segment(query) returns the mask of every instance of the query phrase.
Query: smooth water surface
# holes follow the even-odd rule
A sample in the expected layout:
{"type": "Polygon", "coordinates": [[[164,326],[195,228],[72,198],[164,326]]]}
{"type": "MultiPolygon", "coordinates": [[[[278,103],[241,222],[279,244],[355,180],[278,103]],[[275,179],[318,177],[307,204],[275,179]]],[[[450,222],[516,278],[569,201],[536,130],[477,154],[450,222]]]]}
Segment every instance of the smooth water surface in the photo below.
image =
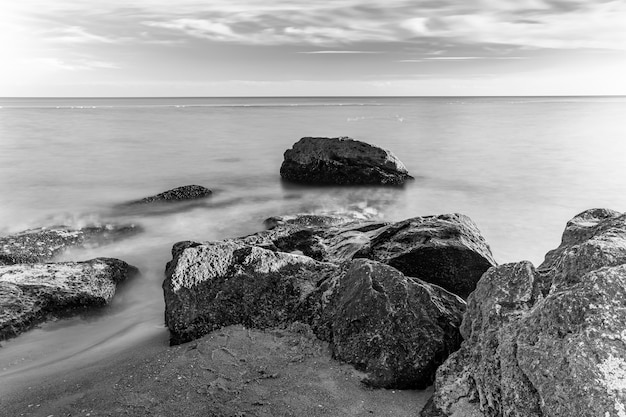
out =
{"type": "Polygon", "coordinates": [[[0,377],[6,381],[89,364],[153,337],[155,343],[167,343],[161,286],[172,243],[183,240],[216,240],[260,231],[264,219],[272,215],[329,210],[361,210],[388,220],[400,220],[414,216],[459,212],[469,215],[482,231],[499,263],[528,259],[539,265],[546,251],[558,245],[566,221],[581,211],[593,207],[626,209],[626,97],[379,98],[335,98],[0,99],[0,235],[33,227],[57,224],[79,225],[108,222],[130,222],[142,225],[146,232],[108,246],[66,252],[59,260],[83,260],[100,256],[117,257],[137,266],[143,274],[121,288],[111,306],[86,316],[50,323],[7,342],[0,349],[0,377]],[[402,188],[356,187],[302,187],[281,183],[279,172],[283,152],[303,136],[348,136],[392,150],[417,179],[402,188]],[[186,184],[200,184],[214,190],[214,195],[200,204],[184,204],[158,208],[120,209],[115,205],[186,184]]]}

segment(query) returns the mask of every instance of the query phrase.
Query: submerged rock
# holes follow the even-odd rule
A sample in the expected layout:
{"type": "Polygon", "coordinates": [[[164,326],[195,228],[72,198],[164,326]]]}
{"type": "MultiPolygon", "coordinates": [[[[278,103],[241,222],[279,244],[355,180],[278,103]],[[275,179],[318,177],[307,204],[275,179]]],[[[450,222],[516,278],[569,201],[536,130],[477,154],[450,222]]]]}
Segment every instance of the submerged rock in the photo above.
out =
{"type": "Polygon", "coordinates": [[[0,265],[8,265],[22,263],[31,263],[48,261],[69,247],[80,247],[90,245],[102,245],[138,233],[142,230],[138,225],[124,225],[108,224],[101,226],[91,226],[78,229],[74,229],[67,226],[56,226],[31,229],[11,235],[0,238],[0,265]]]}
{"type": "Polygon", "coordinates": [[[464,340],[461,349],[452,355],[437,371],[434,395],[430,403],[422,412],[422,416],[451,416],[455,415],[553,417],[574,415],[620,417],[626,414],[626,215],[614,211],[593,209],[579,214],[568,223],[560,246],[547,254],[544,262],[536,269],[527,261],[492,268],[480,280],[475,292],[470,295],[461,330],[464,340]]]}
{"type": "Polygon", "coordinates": [[[285,152],[284,159],[280,169],[281,176],[286,180],[299,183],[320,184],[355,185],[364,184],[399,185],[412,178],[403,163],[389,151],[346,137],[333,138],[313,137],[306,137],[301,139],[285,152]]]}
{"type": "Polygon", "coordinates": [[[211,195],[212,191],[203,186],[195,185],[187,185],[168,190],[153,196],[146,197],[139,200],[129,202],[125,205],[131,205],[144,204],[156,202],[174,202],[201,199],[211,195]]]}
{"type": "Polygon", "coordinates": [[[117,285],[128,277],[137,273],[137,269],[120,260],[109,258],[98,258],[83,262],[41,263],[0,266],[0,341],[12,337],[51,317],[70,314],[88,307],[99,307],[108,304],[114,296],[117,285]]]}

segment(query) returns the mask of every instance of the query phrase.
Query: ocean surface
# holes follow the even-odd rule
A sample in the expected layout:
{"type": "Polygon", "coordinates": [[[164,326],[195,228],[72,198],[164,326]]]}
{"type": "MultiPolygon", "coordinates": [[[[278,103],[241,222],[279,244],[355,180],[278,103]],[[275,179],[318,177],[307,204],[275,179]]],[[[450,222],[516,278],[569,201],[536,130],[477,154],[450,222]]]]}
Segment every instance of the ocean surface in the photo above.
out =
{"type": "Polygon", "coordinates": [[[602,207],[626,211],[626,97],[467,97],[411,98],[342,97],[334,98],[136,98],[0,99],[0,236],[34,227],[61,224],[79,226],[96,223],[135,223],[144,227],[143,233],[104,247],[68,251],[58,260],[84,260],[101,256],[120,258],[138,267],[142,274],[119,289],[112,305],[89,315],[47,323],[0,346],[0,384],[34,380],[43,375],[84,367],[147,341],[166,345],[168,336],[163,323],[164,306],[161,286],[173,243],[183,240],[218,240],[252,233],[263,229],[263,220],[270,216],[302,212],[355,211],[392,221],[425,215],[458,212],[470,216],[480,228],[499,263],[527,260],[540,264],[546,251],[557,246],[567,220],[587,208],[602,207]],[[279,174],[283,152],[303,136],[348,136],[389,149],[401,159],[415,179],[403,188],[359,187],[304,187],[282,183],[279,174]],[[187,184],[204,185],[215,192],[200,204],[184,204],[123,210],[116,205],[187,184]]]}

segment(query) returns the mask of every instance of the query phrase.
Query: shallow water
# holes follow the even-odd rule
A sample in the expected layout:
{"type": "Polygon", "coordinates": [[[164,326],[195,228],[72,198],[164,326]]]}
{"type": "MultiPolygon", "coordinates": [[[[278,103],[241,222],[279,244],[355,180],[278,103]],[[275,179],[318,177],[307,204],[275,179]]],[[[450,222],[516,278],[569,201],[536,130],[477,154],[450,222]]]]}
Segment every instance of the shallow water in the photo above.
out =
{"type": "Polygon", "coordinates": [[[351,98],[127,99],[0,99],[0,235],[32,227],[55,224],[82,225],[95,222],[130,222],[142,225],[146,232],[108,246],[68,251],[59,260],[82,260],[100,256],[118,257],[138,267],[143,274],[120,288],[111,306],[83,317],[52,322],[7,342],[0,349],[0,376],[4,381],[87,365],[152,338],[157,343],[166,343],[161,285],[172,244],[182,240],[216,240],[260,231],[263,220],[269,216],[306,211],[343,210],[367,211],[387,220],[400,220],[414,216],[458,212],[469,215],[482,231],[499,263],[528,259],[538,265],[546,251],[558,245],[566,221],[586,208],[603,207],[624,210],[626,199],[626,97],[558,98],[351,98]],[[282,183],[278,174],[283,152],[302,136],[349,136],[393,150],[417,179],[402,188],[356,187],[302,187],[282,183]],[[121,209],[115,205],[186,184],[200,184],[214,190],[214,195],[201,203],[121,209]]]}

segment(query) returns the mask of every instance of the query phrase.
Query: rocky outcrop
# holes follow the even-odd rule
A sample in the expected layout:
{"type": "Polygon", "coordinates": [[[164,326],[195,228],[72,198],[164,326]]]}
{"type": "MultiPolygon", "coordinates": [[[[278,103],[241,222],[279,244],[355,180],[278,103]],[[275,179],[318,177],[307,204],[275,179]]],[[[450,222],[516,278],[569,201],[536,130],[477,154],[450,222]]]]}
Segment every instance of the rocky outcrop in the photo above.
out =
{"type": "Polygon", "coordinates": [[[108,304],[114,295],[118,284],[137,272],[135,268],[120,260],[108,258],[98,258],[86,262],[38,263],[0,266],[0,341],[12,337],[51,317],[66,315],[91,307],[96,307],[108,304]]]}
{"type": "Polygon", "coordinates": [[[212,191],[203,186],[195,185],[187,185],[179,187],[151,196],[127,203],[126,205],[134,205],[158,202],[174,202],[200,199],[211,195],[212,191]]]}
{"type": "Polygon", "coordinates": [[[504,265],[489,270],[480,280],[475,291],[470,295],[461,330],[464,340],[461,349],[452,355],[437,371],[434,395],[430,403],[422,412],[422,416],[457,416],[464,415],[487,416],[586,416],[623,417],[626,412],[626,215],[611,210],[595,209],[580,213],[568,223],[560,246],[547,254],[544,262],[536,269],[528,261],[504,265]]]}
{"type": "Polygon", "coordinates": [[[70,247],[80,247],[90,245],[101,245],[141,232],[141,227],[134,225],[123,225],[108,224],[75,229],[65,226],[56,226],[31,229],[15,234],[0,238],[0,265],[8,265],[22,263],[46,262],[70,247]]]}
{"type": "Polygon", "coordinates": [[[496,264],[488,245],[475,224],[469,217],[459,214],[446,214],[444,215],[418,217],[395,223],[381,229],[355,256],[360,257],[367,257],[390,265],[400,270],[406,275],[419,278],[423,280],[440,286],[462,297],[467,298],[484,272],[496,264]]]}
{"type": "Polygon", "coordinates": [[[219,328],[234,324],[240,324],[253,328],[262,329],[302,320],[303,301],[315,289],[317,281],[338,269],[335,265],[318,262],[308,257],[272,251],[249,245],[230,242],[209,242],[204,244],[185,242],[173,247],[173,260],[168,264],[163,285],[166,308],[165,319],[171,335],[170,344],[180,344],[197,338],[219,328]]]}
{"type": "Polygon", "coordinates": [[[312,137],[305,137],[293,145],[292,149],[286,150],[280,172],[282,178],[289,181],[310,184],[326,184],[349,185],[367,184],[400,185],[412,178],[403,164],[397,157],[387,150],[345,137],[334,138],[312,137]]]}
{"type": "Polygon", "coordinates": [[[363,382],[373,387],[392,388],[424,388],[432,384],[435,370],[449,354],[458,349],[461,341],[458,328],[466,305],[462,299],[438,287],[404,275],[392,267],[371,260],[359,259],[346,264],[346,271],[321,283],[316,293],[319,297],[310,297],[321,304],[319,320],[313,320],[313,329],[321,339],[329,342],[334,358],[350,363],[367,375],[363,382]]]}
{"type": "MultiPolygon", "coordinates": [[[[483,271],[494,263],[489,249],[470,219],[460,215],[432,216],[391,224],[325,215],[303,215],[268,219],[266,223],[274,228],[245,237],[219,242],[180,242],[172,248],[173,260],[168,264],[163,285],[166,308],[165,318],[173,344],[188,342],[219,328],[234,324],[260,329],[287,325],[296,321],[309,324],[320,339],[329,342],[334,358],[353,364],[367,375],[365,382],[374,387],[422,388],[432,383],[435,370],[460,344],[459,324],[466,305],[461,298],[440,287],[411,276],[382,262],[395,258],[390,254],[405,255],[403,267],[419,261],[421,246],[429,247],[430,264],[436,265],[437,249],[441,248],[443,256],[439,263],[448,262],[449,285],[463,283],[466,289],[476,282],[474,264],[462,265],[475,261],[473,255],[451,256],[447,247],[452,246],[461,253],[477,251],[483,271]],[[362,259],[368,256],[379,259],[362,259]]],[[[435,273],[424,266],[419,273],[426,278],[435,273]]]]}
{"type": "Polygon", "coordinates": [[[298,252],[320,261],[337,262],[357,258],[367,258],[391,265],[406,275],[419,278],[424,281],[438,285],[464,298],[472,292],[483,273],[496,264],[489,246],[474,223],[469,217],[459,214],[447,214],[432,216],[416,217],[392,224],[373,220],[361,221],[330,215],[303,215],[270,218],[266,222],[272,229],[234,240],[285,252],[298,252]]]}

